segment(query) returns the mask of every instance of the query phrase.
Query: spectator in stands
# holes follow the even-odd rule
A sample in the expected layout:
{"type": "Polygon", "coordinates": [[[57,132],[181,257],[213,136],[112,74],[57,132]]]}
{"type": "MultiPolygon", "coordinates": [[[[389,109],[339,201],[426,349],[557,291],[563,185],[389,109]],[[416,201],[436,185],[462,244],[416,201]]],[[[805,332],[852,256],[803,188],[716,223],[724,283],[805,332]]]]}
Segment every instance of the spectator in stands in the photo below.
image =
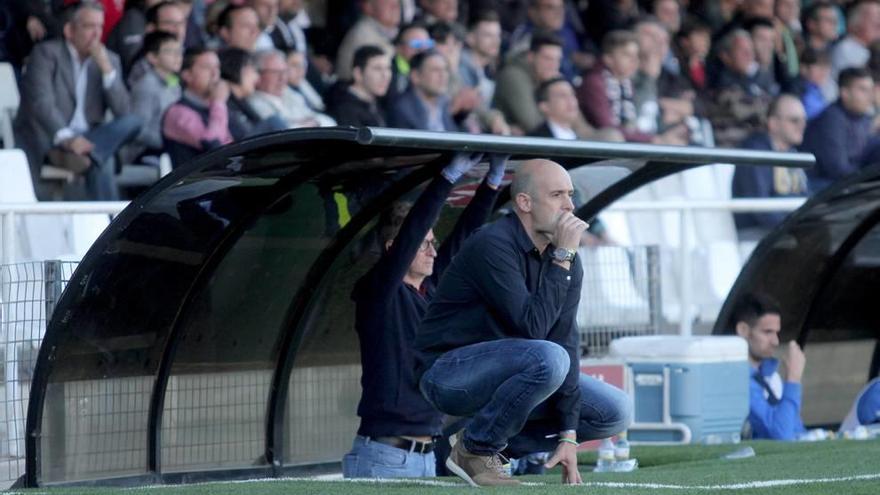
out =
{"type": "Polygon", "coordinates": [[[580,71],[593,65],[593,57],[584,53],[582,47],[580,39],[572,26],[566,22],[566,8],[564,0],[529,0],[528,20],[512,33],[509,41],[510,47],[508,52],[510,57],[515,57],[519,54],[527,51],[531,44],[532,35],[536,30],[541,32],[552,33],[559,38],[562,44],[563,54],[559,71],[572,82],[580,71]]]}
{"type": "Polygon", "coordinates": [[[463,83],[478,90],[484,107],[490,108],[495,89],[495,76],[500,54],[502,30],[497,13],[493,11],[486,11],[475,15],[472,20],[465,40],[466,44],[461,56],[462,64],[461,76],[463,83]]]}
{"type": "Polygon", "coordinates": [[[415,55],[411,61],[410,80],[410,88],[389,105],[388,122],[391,127],[439,131],[459,131],[458,127],[453,120],[450,112],[448,92],[449,68],[446,58],[437,51],[429,50],[415,55]]]}
{"type": "Polygon", "coordinates": [[[339,47],[335,66],[340,79],[350,80],[353,55],[356,50],[361,46],[369,44],[379,46],[391,54],[395,51],[392,42],[397,35],[401,17],[400,0],[365,0],[361,5],[363,16],[346,34],[339,47]]]}
{"type": "Polygon", "coordinates": [[[255,10],[251,7],[247,5],[238,5],[233,3],[224,9],[219,16],[218,21],[218,35],[221,40],[224,47],[231,47],[240,48],[250,52],[254,52],[256,48],[257,40],[260,34],[259,18],[255,10]]]}
{"type": "Polygon", "coordinates": [[[343,459],[343,477],[350,478],[422,477],[435,475],[435,438],[440,434],[441,416],[420,392],[415,373],[415,358],[412,345],[414,335],[442,274],[466,238],[488,219],[504,174],[504,157],[492,157],[489,172],[448,238],[438,250],[432,227],[456,181],[479,161],[480,157],[457,154],[453,160],[425,190],[410,210],[404,205],[395,205],[380,221],[381,258],[356,284],[352,296],[356,303],[356,327],[360,344],[363,373],[363,391],[358,410],[361,421],[352,449],[343,459]]]}
{"type": "MultiPolygon", "coordinates": [[[[139,21],[141,16],[136,9],[129,9],[110,34],[107,44],[115,51],[119,50],[119,56],[122,60],[122,69],[127,77],[138,58],[144,56],[141,49],[145,34],[160,30],[176,35],[181,42],[186,38],[186,12],[183,4],[172,0],[156,1],[148,0],[146,4],[146,11],[143,15],[143,25],[139,21]]],[[[144,70],[148,69],[146,62],[138,76],[142,76],[144,70]]],[[[136,82],[138,78],[130,79],[131,81],[136,82]]]]}
{"type": "Polygon", "coordinates": [[[832,78],[836,78],[842,70],[852,67],[865,67],[869,58],[869,46],[880,39],[880,3],[876,0],[860,0],[849,9],[847,17],[847,35],[833,46],[831,53],[832,78]]]}
{"type": "Polygon", "coordinates": [[[826,107],[828,103],[821,88],[828,86],[830,79],[830,58],[827,52],[816,50],[808,46],[800,57],[800,76],[794,81],[793,86],[805,109],[808,121],[820,114],[826,107]]]}
{"type": "Polygon", "coordinates": [[[707,25],[696,19],[691,19],[684,23],[676,39],[676,44],[681,74],[685,76],[696,90],[701,91],[707,89],[708,81],[706,62],[711,46],[711,31],[707,25]]]}
{"type": "Polygon", "coordinates": [[[581,85],[577,90],[577,94],[581,111],[593,127],[618,129],[627,141],[687,144],[687,127],[677,124],[657,135],[640,131],[637,126],[638,110],[635,105],[633,79],[639,67],[639,48],[636,36],[630,31],[610,31],[603,42],[601,59],[594,68],[586,74],[581,85]]]}
{"type": "Polygon", "coordinates": [[[678,0],[653,0],[651,13],[655,16],[668,32],[672,36],[678,33],[681,28],[682,21],[681,10],[681,6],[678,0]]]}
{"type": "MultiPolygon", "coordinates": [[[[633,80],[634,90],[634,101],[636,105],[638,116],[637,126],[640,131],[653,135],[660,131],[684,124],[696,114],[696,95],[686,78],[679,75],[664,64],[670,52],[670,34],[656,18],[647,16],[638,21],[634,27],[639,47],[639,69],[633,80]]],[[[675,130],[680,134],[681,144],[687,144],[684,127],[675,130]]]]}
{"type": "Polygon", "coordinates": [[[196,48],[185,51],[181,72],[184,89],[181,99],[167,110],[163,118],[163,135],[166,149],[170,155],[173,167],[178,167],[202,153],[216,148],[232,141],[228,123],[228,112],[226,103],[229,96],[229,85],[220,79],[220,64],[217,55],[213,50],[196,48]]]}
{"type": "Polygon", "coordinates": [[[863,68],[850,68],[841,71],[838,82],[840,98],[808,123],[804,138],[803,151],[814,153],[816,160],[816,166],[808,172],[810,192],[814,193],[823,189],[834,181],[850,175],[859,170],[872,127],[874,84],[870,74],[863,68]]]}
{"type": "Polygon", "coordinates": [[[499,73],[494,98],[494,106],[501,111],[509,124],[515,128],[515,133],[523,134],[539,125],[544,120],[534,98],[535,90],[540,83],[558,76],[562,53],[562,42],[551,34],[535,33],[532,37],[529,51],[508,61],[499,73]]]}
{"type": "Polygon", "coordinates": [[[307,66],[307,59],[305,54],[297,50],[290,50],[286,56],[286,62],[288,69],[288,86],[296,93],[300,95],[311,110],[322,113],[326,113],[326,106],[322,97],[306,78],[307,66]]]}
{"type": "Polygon", "coordinates": [[[803,23],[805,43],[809,47],[820,52],[830,53],[832,45],[838,37],[838,9],[834,4],[828,1],[820,0],[809,4],[804,11],[803,16],[803,23]]]}
{"type": "Polygon", "coordinates": [[[0,4],[0,15],[5,16],[6,20],[5,30],[0,33],[0,60],[8,62],[12,64],[17,76],[20,75],[21,67],[35,44],[46,39],[50,39],[59,35],[61,29],[51,11],[51,6],[45,1],[29,1],[9,0],[0,4]]]}
{"type": "Polygon", "coordinates": [[[287,125],[279,115],[273,115],[267,118],[262,118],[252,107],[248,101],[249,97],[254,94],[259,77],[253,55],[246,51],[239,48],[225,48],[218,53],[220,64],[220,77],[229,84],[230,95],[227,101],[228,125],[231,136],[235,141],[260,134],[286,129],[287,125]]]}
{"type": "Polygon", "coordinates": [[[136,0],[125,2],[125,9],[121,18],[111,31],[106,41],[106,47],[120,56],[126,75],[141,47],[147,23],[145,13],[151,7],[163,1],[161,0],[136,0]]]}
{"type": "MultiPolygon", "coordinates": [[[[285,51],[296,48],[295,41],[292,37],[285,38],[281,32],[276,32],[283,23],[278,22],[279,3],[278,0],[248,0],[246,3],[257,13],[258,17],[260,32],[256,41],[255,50],[263,50],[275,48],[285,51]],[[280,42],[281,46],[277,46],[276,42],[280,42]]],[[[283,30],[286,26],[280,27],[283,30]]]]}
{"type": "MultiPolygon", "coordinates": [[[[446,94],[450,97],[450,111],[456,123],[462,130],[473,133],[481,132],[481,122],[480,114],[484,111],[488,114],[490,110],[481,108],[481,100],[477,89],[463,83],[461,76],[461,57],[464,35],[459,26],[439,21],[430,26],[429,33],[435,45],[436,51],[445,57],[451,70],[446,94]]],[[[492,111],[492,115],[503,120],[503,116],[497,111],[492,111]]],[[[500,134],[506,131],[509,135],[509,129],[500,129],[500,134]]]]}
{"type": "Polygon", "coordinates": [[[535,97],[540,111],[545,119],[543,123],[529,132],[529,136],[542,137],[550,137],[569,140],[579,139],[573,128],[579,116],[578,102],[573,87],[565,78],[558,76],[543,82],[538,86],[535,97]]]}
{"type": "Polygon", "coordinates": [[[799,73],[799,53],[803,51],[804,45],[800,20],[800,0],[775,0],[775,12],[774,25],[779,37],[779,43],[777,47],[777,55],[783,71],[784,78],[789,81],[797,77],[799,73]]]}
{"type": "Polygon", "coordinates": [[[142,49],[145,54],[144,58],[151,67],[132,88],[131,94],[133,111],[143,122],[140,133],[135,141],[125,148],[125,162],[133,162],[142,155],[159,156],[163,151],[162,128],[162,117],[167,109],[181,98],[180,80],[178,74],[181,69],[183,54],[182,44],[174,34],[163,31],[152,31],[145,36],[142,49]]]}
{"type": "Polygon", "coordinates": [[[260,76],[257,86],[257,90],[249,99],[250,104],[262,118],[268,118],[274,115],[279,115],[290,128],[328,126],[335,126],[335,121],[327,115],[311,109],[303,96],[292,89],[288,84],[289,71],[284,53],[273,49],[257,53],[257,66],[260,76]]]}
{"type": "MultiPolygon", "coordinates": [[[[187,34],[186,13],[187,7],[183,3],[176,1],[162,1],[148,8],[146,12],[146,25],[144,33],[148,33],[160,30],[173,34],[183,43],[187,34]]],[[[150,63],[144,59],[144,52],[141,44],[143,36],[137,38],[137,51],[127,60],[123,58],[123,67],[127,76],[127,82],[131,88],[151,69],[150,63]]],[[[135,47],[131,37],[125,35],[122,42],[129,41],[126,50],[131,50],[135,47]]]]}
{"type": "Polygon", "coordinates": [[[624,430],[630,421],[632,405],[624,391],[579,373],[578,333],[575,318],[584,272],[576,250],[587,224],[572,214],[573,183],[563,167],[547,160],[531,160],[520,165],[510,189],[514,212],[475,233],[452,260],[415,336],[416,372],[424,397],[443,413],[471,418],[468,425],[449,439],[452,449],[446,466],[472,485],[520,485],[505,472],[498,454],[503,450],[517,459],[534,452],[555,451],[546,466],[562,465],[563,483],[576,484],[582,482],[577,467],[577,441],[607,437],[624,430]]]}
{"type": "Polygon", "coordinates": [[[733,147],[742,141],[751,133],[764,128],[767,107],[773,97],[757,82],[755,75],[756,60],[752,39],[748,32],[737,28],[721,39],[718,51],[722,66],[712,88],[711,97],[708,103],[708,114],[713,126],[716,144],[721,147],[733,147]]]}
{"type": "Polygon", "coordinates": [[[773,21],[767,18],[753,18],[746,23],[745,27],[751,36],[754,49],[757,72],[753,76],[756,84],[760,85],[764,92],[772,96],[778,95],[783,87],[788,87],[787,73],[781,69],[781,63],[777,60],[776,47],[779,37],[775,27],[773,21]]]}
{"type": "Polygon", "coordinates": [[[383,104],[388,111],[388,105],[406,91],[409,84],[410,60],[418,53],[434,48],[435,44],[425,26],[419,23],[413,23],[402,26],[394,42],[394,49],[392,61],[392,74],[389,89],[383,100],[383,104]]]}
{"type": "Polygon", "coordinates": [[[420,23],[426,26],[431,26],[438,22],[455,23],[458,19],[459,10],[458,7],[458,0],[419,0],[419,5],[421,8],[421,13],[416,20],[420,23]]]}
{"type": "Polygon", "coordinates": [[[388,90],[391,79],[391,68],[390,57],[379,46],[366,45],[361,47],[355,52],[352,73],[353,81],[346,89],[336,94],[336,99],[330,102],[330,115],[341,125],[364,126],[377,126],[381,127],[386,125],[384,113],[378,103],[388,90]]]}
{"type": "MultiPolygon", "coordinates": [[[[772,101],[768,110],[766,131],[754,133],[738,146],[744,149],[769,151],[792,152],[802,143],[806,122],[806,114],[803,106],[796,96],[783,93],[772,101]]],[[[808,195],[806,173],[799,168],[738,166],[735,171],[732,184],[732,197],[737,198],[743,197],[750,198],[796,197],[808,195]]],[[[736,213],[734,217],[740,241],[754,241],[762,238],[785,218],[788,213],[736,213]]]]}
{"type": "Polygon", "coordinates": [[[735,333],[748,342],[749,361],[752,367],[749,398],[749,412],[746,429],[747,436],[756,439],[797,440],[805,431],[800,415],[802,399],[802,377],[806,360],[803,352],[797,342],[791,340],[783,351],[782,362],[785,366],[785,379],[781,377],[779,371],[780,360],[774,357],[779,346],[779,334],[781,330],[781,310],[778,304],[768,297],[760,294],[750,294],[743,297],[734,310],[735,333]]]}
{"type": "Polygon", "coordinates": [[[63,38],[44,41],[36,46],[28,59],[21,86],[21,101],[14,125],[16,143],[24,150],[29,160],[38,197],[45,197],[39,180],[42,166],[47,155],[52,164],[85,175],[87,197],[93,200],[118,200],[113,156],[121,146],[135,138],[140,128],[140,119],[130,114],[129,95],[122,81],[121,65],[118,56],[106,49],[100,40],[104,18],[103,6],[95,2],[84,1],[66,8],[63,14],[63,38]],[[109,108],[116,119],[108,122],[104,119],[109,108]]]}

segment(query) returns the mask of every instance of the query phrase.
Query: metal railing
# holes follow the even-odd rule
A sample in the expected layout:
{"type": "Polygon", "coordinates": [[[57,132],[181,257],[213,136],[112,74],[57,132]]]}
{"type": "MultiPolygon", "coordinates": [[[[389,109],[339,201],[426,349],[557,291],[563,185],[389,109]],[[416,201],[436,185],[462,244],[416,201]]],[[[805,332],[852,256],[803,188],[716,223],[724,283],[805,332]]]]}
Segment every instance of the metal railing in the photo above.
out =
{"type": "Polygon", "coordinates": [[[693,283],[693,265],[685,261],[696,245],[692,229],[686,227],[693,225],[695,212],[723,212],[738,213],[787,212],[794,211],[806,202],[806,198],[783,198],[761,199],[701,200],[627,201],[614,203],[603,211],[628,213],[652,211],[657,212],[676,212],[679,218],[679,230],[678,255],[681,261],[678,265],[680,271],[678,275],[680,308],[679,333],[684,336],[692,335],[694,302],[693,283]]]}
{"type": "Polygon", "coordinates": [[[0,264],[9,264],[17,261],[18,234],[16,224],[18,217],[33,215],[65,215],[104,214],[115,215],[122,211],[128,204],[127,202],[41,202],[39,203],[0,203],[0,264]]]}

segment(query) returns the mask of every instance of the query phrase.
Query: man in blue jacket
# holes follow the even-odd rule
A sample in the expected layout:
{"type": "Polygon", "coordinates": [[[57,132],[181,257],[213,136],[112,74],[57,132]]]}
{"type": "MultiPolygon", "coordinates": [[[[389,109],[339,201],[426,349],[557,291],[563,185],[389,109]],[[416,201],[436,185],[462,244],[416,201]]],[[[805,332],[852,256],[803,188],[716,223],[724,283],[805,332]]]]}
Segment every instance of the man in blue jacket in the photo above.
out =
{"type": "Polygon", "coordinates": [[[398,203],[380,223],[380,238],[384,252],[376,264],[356,283],[352,296],[356,304],[356,328],[359,338],[362,363],[362,395],[358,408],[361,421],[352,449],[343,459],[343,475],[347,478],[435,477],[435,438],[441,434],[441,415],[420,393],[415,373],[413,342],[416,330],[432,297],[440,276],[467,236],[485,222],[492,210],[504,173],[506,157],[492,155],[490,162],[490,170],[449,236],[439,249],[432,229],[447,197],[458,179],[482,158],[459,153],[427,187],[410,210],[398,203]]]}
{"type": "Polygon", "coordinates": [[[784,380],[779,371],[780,361],[773,357],[779,345],[779,333],[781,329],[781,312],[777,303],[768,297],[760,294],[751,294],[743,297],[734,312],[736,334],[748,341],[749,360],[752,367],[750,388],[748,425],[753,439],[796,440],[806,431],[800,416],[802,398],[802,387],[801,382],[806,360],[803,351],[795,341],[790,341],[786,346],[782,360],[785,366],[784,380]]]}
{"type": "Polygon", "coordinates": [[[573,214],[573,186],[567,170],[550,160],[530,160],[519,167],[510,190],[514,211],[471,236],[446,271],[415,338],[421,393],[443,413],[471,418],[466,428],[449,438],[452,447],[446,467],[473,486],[514,486],[520,484],[503,471],[500,451],[517,458],[536,452],[554,451],[546,466],[563,465],[563,483],[580,484],[576,450],[579,441],[609,437],[628,427],[632,405],[624,391],[579,373],[579,335],[575,320],[584,272],[576,250],[587,224],[573,214]]]}

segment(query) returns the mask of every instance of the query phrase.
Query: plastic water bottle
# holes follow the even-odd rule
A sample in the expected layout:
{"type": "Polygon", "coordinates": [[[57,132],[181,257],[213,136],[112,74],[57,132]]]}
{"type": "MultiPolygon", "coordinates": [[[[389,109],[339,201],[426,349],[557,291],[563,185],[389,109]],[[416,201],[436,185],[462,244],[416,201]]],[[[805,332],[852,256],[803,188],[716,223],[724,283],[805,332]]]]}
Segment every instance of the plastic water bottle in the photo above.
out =
{"type": "Polygon", "coordinates": [[[601,443],[598,450],[598,456],[595,472],[610,472],[614,470],[615,456],[615,447],[610,438],[606,438],[601,443]]]}
{"type": "Polygon", "coordinates": [[[614,447],[614,457],[616,462],[623,462],[629,460],[630,454],[630,445],[627,439],[626,432],[621,432],[618,436],[618,440],[614,447]]]}

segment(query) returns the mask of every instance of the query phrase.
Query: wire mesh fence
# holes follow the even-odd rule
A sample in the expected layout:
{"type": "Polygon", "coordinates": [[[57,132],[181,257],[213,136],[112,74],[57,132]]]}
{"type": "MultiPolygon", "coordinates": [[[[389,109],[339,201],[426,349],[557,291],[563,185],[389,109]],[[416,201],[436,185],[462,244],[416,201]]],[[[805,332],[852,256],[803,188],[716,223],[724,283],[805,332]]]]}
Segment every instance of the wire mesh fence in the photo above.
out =
{"type": "Polygon", "coordinates": [[[3,405],[0,409],[0,487],[7,486],[24,473],[24,429],[31,381],[39,347],[45,332],[47,319],[76,266],[76,262],[48,261],[0,265],[0,353],[3,357],[4,366],[0,368],[2,389],[3,405]]]}
{"type": "Polygon", "coordinates": [[[607,356],[609,343],[618,337],[658,334],[661,325],[660,272],[659,249],[655,246],[638,246],[632,247],[603,246],[592,248],[581,248],[579,252],[584,270],[584,276],[577,320],[580,332],[582,355],[593,357],[607,356]]]}

